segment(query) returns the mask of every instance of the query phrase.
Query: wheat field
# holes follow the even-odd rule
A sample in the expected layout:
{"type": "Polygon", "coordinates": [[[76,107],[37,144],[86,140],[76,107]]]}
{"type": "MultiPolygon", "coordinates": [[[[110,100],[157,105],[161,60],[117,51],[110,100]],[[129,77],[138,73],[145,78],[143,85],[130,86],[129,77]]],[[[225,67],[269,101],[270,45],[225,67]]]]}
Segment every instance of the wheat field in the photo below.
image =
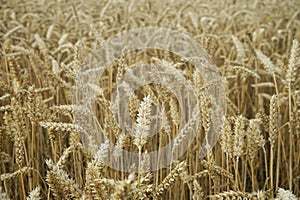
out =
{"type": "Polygon", "coordinates": [[[87,0],[28,0],[0,0],[0,187],[0,199],[110,199],[170,199],[174,200],[231,199],[299,199],[300,195],[300,5],[299,0],[223,0],[160,1],[140,0],[87,0]],[[204,157],[200,157],[200,147],[209,133],[215,118],[212,107],[213,103],[205,91],[208,86],[200,73],[188,63],[170,52],[152,49],[124,53],[109,66],[93,87],[97,122],[106,137],[98,137],[96,129],[87,144],[81,133],[82,127],[75,123],[75,115],[85,115],[86,110],[74,104],[74,91],[79,87],[76,83],[77,76],[84,66],[86,57],[104,41],[120,32],[143,27],[160,27],[187,33],[202,46],[218,68],[225,86],[226,116],[215,145],[204,157]],[[180,106],[180,102],[172,92],[158,84],[146,84],[130,95],[128,109],[136,131],[131,135],[122,132],[113,113],[112,102],[113,89],[134,63],[150,61],[157,65],[167,65],[182,74],[195,91],[200,113],[196,118],[199,122],[194,139],[183,154],[167,166],[153,170],[154,163],[167,161],[167,156],[159,156],[157,161],[150,159],[149,152],[158,150],[172,141],[178,135],[181,119],[185,112],[180,106]],[[146,132],[151,130],[152,105],[158,105],[164,108],[166,114],[162,118],[160,128],[156,135],[149,137],[146,132]],[[137,153],[140,157],[136,166],[129,165],[125,156],[117,152],[111,152],[109,141],[119,149],[137,153]],[[115,156],[121,159],[122,169],[132,168],[138,171],[133,173],[123,170],[116,170],[104,164],[115,156]]]}

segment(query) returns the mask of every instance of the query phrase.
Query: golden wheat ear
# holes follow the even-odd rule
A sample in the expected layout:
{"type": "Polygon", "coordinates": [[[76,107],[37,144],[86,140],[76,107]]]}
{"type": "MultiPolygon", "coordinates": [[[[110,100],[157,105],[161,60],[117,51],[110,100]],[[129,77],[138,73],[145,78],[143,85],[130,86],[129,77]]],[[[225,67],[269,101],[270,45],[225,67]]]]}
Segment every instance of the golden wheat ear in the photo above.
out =
{"type": "Polygon", "coordinates": [[[63,198],[64,199],[74,198],[79,199],[82,193],[82,192],[79,187],[72,178],[70,178],[68,174],[63,170],[59,168],[57,164],[54,164],[52,160],[46,160],[46,163],[49,169],[48,170],[46,177],[46,182],[48,183],[50,191],[54,198],[59,199],[63,198]]]}
{"type": "Polygon", "coordinates": [[[40,200],[42,199],[40,194],[41,190],[40,186],[38,186],[32,190],[29,195],[26,199],[27,200],[40,200]]]}

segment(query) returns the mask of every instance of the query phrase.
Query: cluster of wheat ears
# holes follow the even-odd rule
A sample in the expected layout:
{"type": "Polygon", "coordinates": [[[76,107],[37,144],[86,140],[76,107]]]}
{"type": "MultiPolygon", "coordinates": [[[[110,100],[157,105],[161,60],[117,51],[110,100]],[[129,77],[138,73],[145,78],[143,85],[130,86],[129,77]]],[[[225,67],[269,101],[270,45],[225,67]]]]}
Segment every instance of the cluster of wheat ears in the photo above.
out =
{"type": "MultiPolygon", "coordinates": [[[[101,1],[67,0],[0,0],[0,173],[0,199],[198,199],[296,199],[300,194],[300,12],[300,2],[296,0],[237,1],[233,0],[157,1],[144,0],[140,1],[110,0],[101,1]],[[226,87],[226,118],[216,145],[204,158],[199,158],[199,150],[213,120],[211,99],[205,94],[206,83],[193,67],[174,54],[151,49],[122,55],[109,66],[94,88],[98,122],[106,137],[95,140],[95,144],[88,147],[82,141],[79,125],[74,123],[74,114],[87,112],[79,106],[73,105],[73,93],[77,74],[84,64],[87,55],[108,38],[120,32],[140,27],[161,27],[181,31],[190,35],[206,50],[220,71],[226,87]],[[111,110],[111,98],[113,89],[132,64],[151,59],[157,63],[174,67],[191,83],[199,100],[200,122],[194,141],[180,158],[165,167],[152,171],[154,161],[150,159],[147,153],[162,148],[176,137],[183,112],[176,97],[172,92],[158,84],[144,85],[131,95],[128,108],[137,131],[132,136],[121,131],[111,110]],[[111,152],[108,142],[114,143],[117,149],[143,153],[137,166],[130,166],[122,156],[124,168],[138,168],[139,174],[112,169],[104,163],[116,155],[111,152]],[[149,137],[142,131],[150,131],[151,105],[160,105],[165,111],[160,129],[156,135],[149,137]]],[[[159,156],[160,163],[168,158],[159,156]]]]}

